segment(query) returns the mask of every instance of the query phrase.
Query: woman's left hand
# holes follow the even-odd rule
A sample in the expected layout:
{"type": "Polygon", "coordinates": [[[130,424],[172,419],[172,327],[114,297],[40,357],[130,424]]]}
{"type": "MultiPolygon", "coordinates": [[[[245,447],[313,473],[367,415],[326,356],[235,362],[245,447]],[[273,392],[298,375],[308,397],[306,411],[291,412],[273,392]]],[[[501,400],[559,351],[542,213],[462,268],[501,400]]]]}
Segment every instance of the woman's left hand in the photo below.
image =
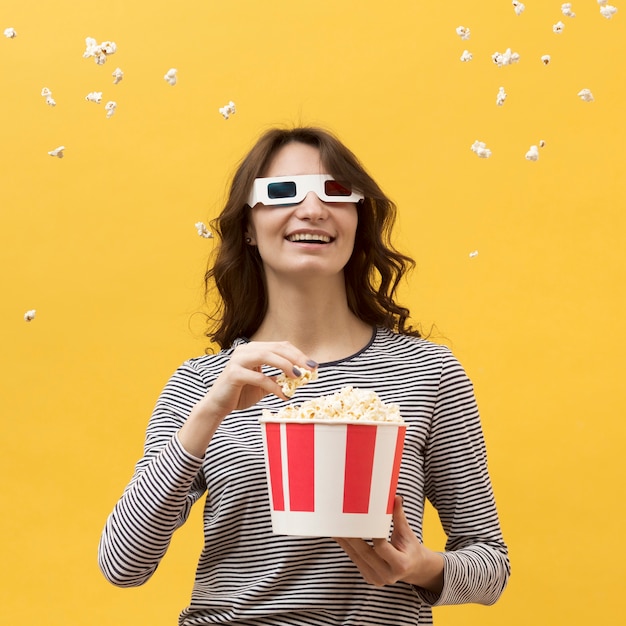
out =
{"type": "Polygon", "coordinates": [[[369,541],[357,538],[336,538],[337,543],[343,548],[368,583],[378,586],[388,585],[403,581],[439,594],[443,586],[443,556],[425,547],[410,527],[402,505],[402,498],[396,495],[394,504],[393,519],[393,530],[390,540],[380,538],[369,541]]]}

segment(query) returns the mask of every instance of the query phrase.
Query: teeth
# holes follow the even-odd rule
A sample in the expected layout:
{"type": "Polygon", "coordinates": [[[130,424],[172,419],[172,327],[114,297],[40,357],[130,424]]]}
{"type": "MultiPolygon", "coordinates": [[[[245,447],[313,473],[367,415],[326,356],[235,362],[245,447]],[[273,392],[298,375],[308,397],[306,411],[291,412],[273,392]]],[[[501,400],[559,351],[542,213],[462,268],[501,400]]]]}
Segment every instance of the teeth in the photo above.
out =
{"type": "Polygon", "coordinates": [[[325,243],[331,243],[331,238],[326,235],[317,234],[301,233],[289,235],[288,240],[293,242],[302,241],[317,241],[325,243]]]}

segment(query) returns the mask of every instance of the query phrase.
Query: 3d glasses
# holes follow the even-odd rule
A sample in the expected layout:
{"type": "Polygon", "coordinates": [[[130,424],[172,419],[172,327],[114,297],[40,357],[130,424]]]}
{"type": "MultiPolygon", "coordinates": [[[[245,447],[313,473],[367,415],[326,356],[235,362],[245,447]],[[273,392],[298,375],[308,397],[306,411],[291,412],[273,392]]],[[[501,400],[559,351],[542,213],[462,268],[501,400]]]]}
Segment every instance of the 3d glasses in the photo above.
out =
{"type": "Polygon", "coordinates": [[[298,204],[303,201],[308,193],[313,191],[321,201],[332,203],[345,202],[356,202],[364,199],[364,195],[357,190],[353,190],[351,184],[335,180],[332,176],[323,174],[314,174],[312,175],[303,175],[259,178],[255,179],[248,201],[249,206],[253,207],[259,202],[267,206],[274,206],[298,204]]]}

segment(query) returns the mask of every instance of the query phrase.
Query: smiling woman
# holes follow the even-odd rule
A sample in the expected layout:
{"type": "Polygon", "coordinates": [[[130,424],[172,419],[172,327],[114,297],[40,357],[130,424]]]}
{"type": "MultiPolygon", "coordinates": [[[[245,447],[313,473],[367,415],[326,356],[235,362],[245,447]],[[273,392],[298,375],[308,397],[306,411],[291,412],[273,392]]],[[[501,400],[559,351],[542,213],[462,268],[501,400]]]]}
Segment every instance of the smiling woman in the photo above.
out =
{"type": "Polygon", "coordinates": [[[236,171],[226,205],[215,224],[221,243],[206,276],[208,287],[213,280],[222,302],[208,333],[222,351],[186,361],[171,378],[159,398],[148,427],[144,455],[137,464],[133,478],[106,522],[100,545],[100,566],[107,579],[120,586],[142,585],[154,573],[177,528],[187,519],[191,506],[206,492],[203,550],[199,560],[191,603],[181,614],[179,624],[312,625],[367,624],[409,626],[432,624],[431,607],[436,604],[493,603],[500,597],[509,577],[509,562],[494,503],[481,426],[471,383],[450,350],[425,340],[408,323],[409,311],[395,301],[396,287],[413,260],[394,249],[389,240],[396,209],[352,153],[330,133],[313,127],[268,131],[256,144],[236,171]],[[390,536],[365,538],[295,537],[273,533],[259,419],[266,412],[276,413],[293,401],[285,393],[284,377],[296,380],[308,371],[308,384],[295,389],[294,402],[315,399],[349,386],[375,391],[384,402],[398,405],[407,429],[390,536]],[[448,538],[445,553],[434,552],[421,543],[425,498],[435,505],[448,538]]]}

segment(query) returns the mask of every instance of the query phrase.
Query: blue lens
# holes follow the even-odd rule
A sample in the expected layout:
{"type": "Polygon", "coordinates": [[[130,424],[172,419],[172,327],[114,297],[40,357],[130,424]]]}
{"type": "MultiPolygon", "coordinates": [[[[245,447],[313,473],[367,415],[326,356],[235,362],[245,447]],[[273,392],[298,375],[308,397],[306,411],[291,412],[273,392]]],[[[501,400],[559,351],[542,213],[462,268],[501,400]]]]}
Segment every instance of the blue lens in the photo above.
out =
{"type": "Polygon", "coordinates": [[[293,181],[287,181],[283,182],[279,182],[269,183],[267,190],[268,198],[272,199],[291,198],[296,197],[296,183],[293,181]]]}

